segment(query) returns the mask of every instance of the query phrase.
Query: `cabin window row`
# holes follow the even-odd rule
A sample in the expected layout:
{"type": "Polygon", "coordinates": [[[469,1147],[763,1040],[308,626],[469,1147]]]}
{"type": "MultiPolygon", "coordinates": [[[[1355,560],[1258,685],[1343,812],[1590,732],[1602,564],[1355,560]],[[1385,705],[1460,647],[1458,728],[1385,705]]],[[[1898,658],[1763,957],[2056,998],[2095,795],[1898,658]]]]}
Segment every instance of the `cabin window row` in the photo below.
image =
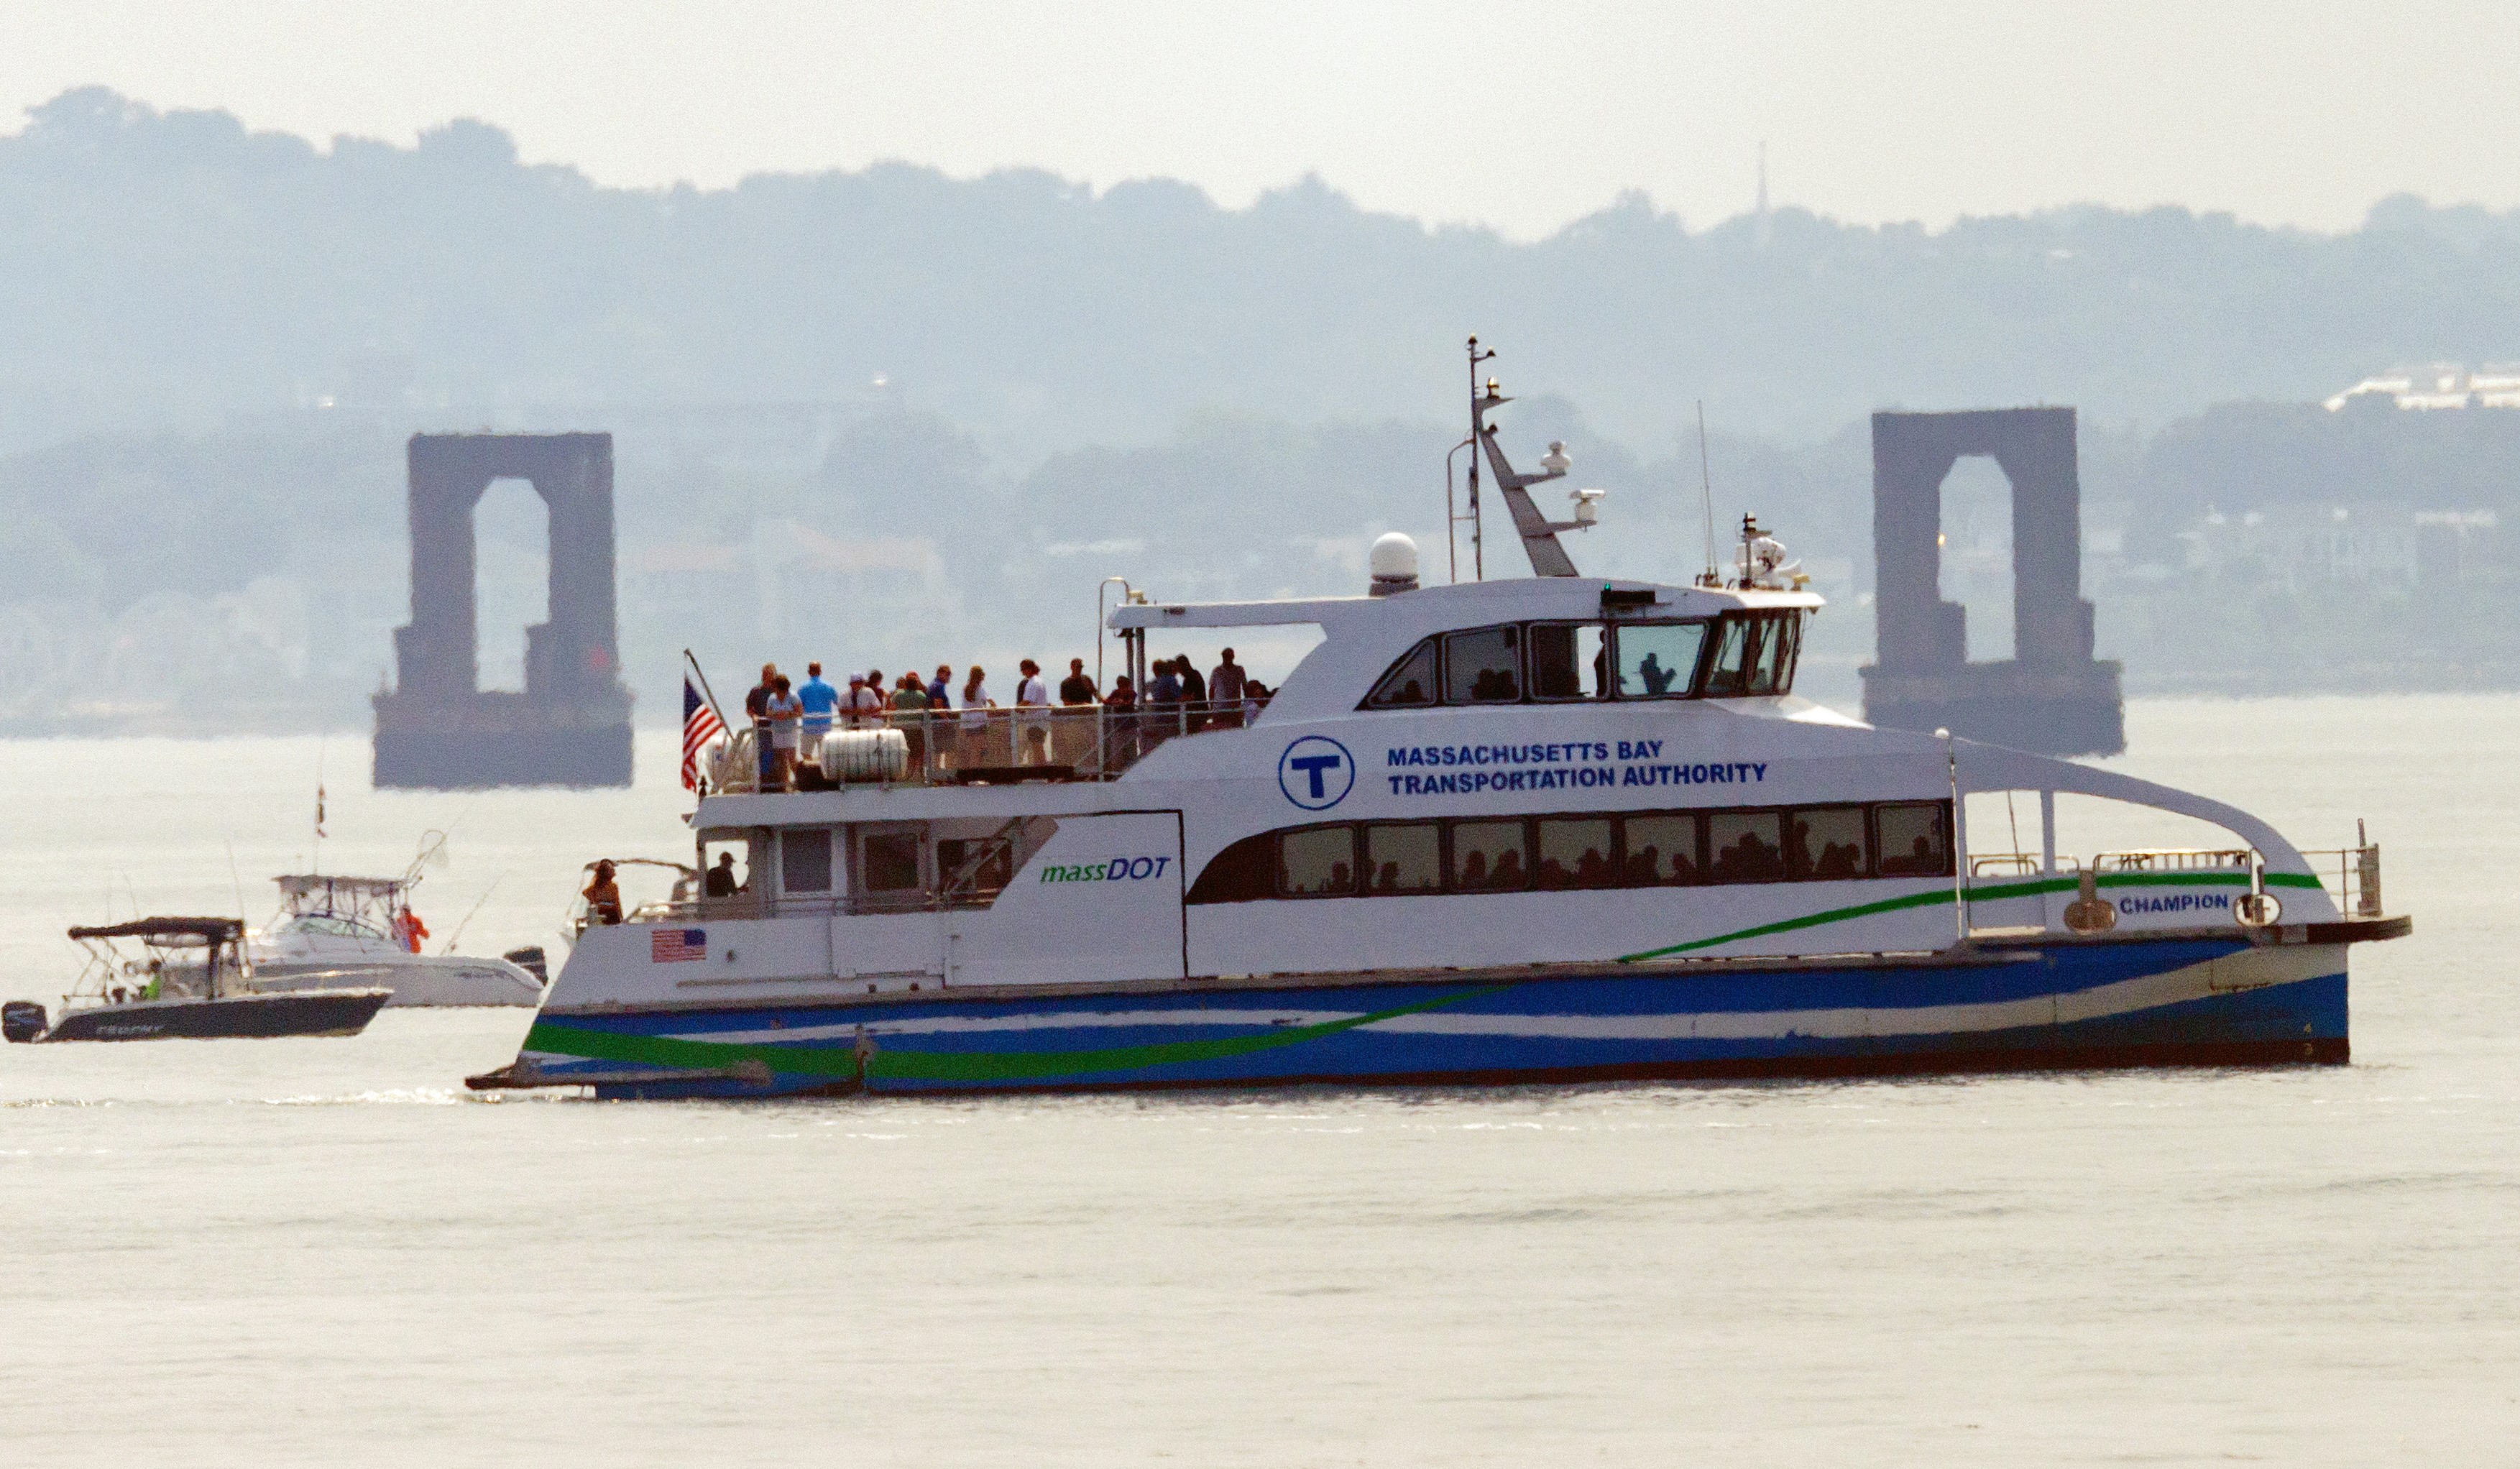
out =
{"type": "Polygon", "coordinates": [[[1432,635],[1391,666],[1365,702],[1368,708],[1388,709],[1507,703],[1751,696],[1789,692],[1798,656],[1800,613],[1791,609],[1727,615],[1717,620],[1513,623],[1432,635]]]}
{"type": "Polygon", "coordinates": [[[1778,808],[1337,824],[1263,833],[1233,844],[1203,870],[1187,899],[1193,904],[1290,898],[1479,893],[1952,875],[1948,801],[1778,808]]]}

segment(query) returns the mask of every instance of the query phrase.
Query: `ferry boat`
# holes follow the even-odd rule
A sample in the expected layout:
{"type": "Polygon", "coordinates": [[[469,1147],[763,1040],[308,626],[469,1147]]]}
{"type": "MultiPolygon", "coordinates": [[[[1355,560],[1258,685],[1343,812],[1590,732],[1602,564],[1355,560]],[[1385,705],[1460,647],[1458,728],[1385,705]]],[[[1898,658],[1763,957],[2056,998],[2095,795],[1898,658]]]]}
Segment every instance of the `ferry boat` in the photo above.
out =
{"type": "Polygon", "coordinates": [[[1529,492],[1566,469],[1555,445],[1538,474],[1513,469],[1488,418],[1508,398],[1477,381],[1473,342],[1471,522],[1483,458],[1533,565],[1533,577],[1422,586],[1407,537],[1377,543],[1363,596],[1275,601],[1169,603],[1128,590],[1103,620],[1142,690],[1152,640],[1175,651],[1192,631],[1309,626],[1322,638],[1262,707],[960,711],[832,734],[794,789],[765,788],[748,730],[736,733],[689,822],[710,889],[581,930],[513,1065],[469,1080],[475,1089],[577,1085],[606,1097],[706,1097],[1254,1086],[1533,1083],[2139,1066],[2341,1063],[2349,1059],[2348,949],[2411,930],[2381,911],[2377,846],[2307,855],[2262,820],[2224,803],[2119,774],[1951,736],[1870,728],[1793,692],[1803,626],[1821,609],[1774,540],[1746,521],[1732,576],[1678,584],[1580,576],[1558,536],[1593,523],[1598,492],[1577,492],[1572,520],[1548,520],[1529,492]],[[2232,837],[2219,850],[2057,852],[2058,793],[2131,803],[2208,822],[2232,837]],[[1973,850],[1964,798],[1978,792],[2028,792],[2043,811],[2039,853],[1973,850]]]}

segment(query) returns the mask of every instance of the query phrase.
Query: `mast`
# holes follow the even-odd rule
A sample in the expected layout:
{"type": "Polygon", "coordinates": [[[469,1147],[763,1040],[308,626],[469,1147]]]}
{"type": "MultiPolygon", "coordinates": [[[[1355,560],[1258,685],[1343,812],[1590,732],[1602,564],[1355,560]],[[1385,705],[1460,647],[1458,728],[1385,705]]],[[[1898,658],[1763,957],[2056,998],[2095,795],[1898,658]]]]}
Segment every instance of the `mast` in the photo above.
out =
{"type": "Polygon", "coordinates": [[[1467,483],[1467,515],[1471,526],[1470,537],[1472,542],[1474,581],[1483,581],[1482,530],[1479,486],[1479,454],[1476,447],[1484,430],[1484,409],[1482,405],[1478,367],[1480,363],[1497,355],[1492,349],[1483,353],[1480,349],[1477,336],[1471,335],[1467,343],[1471,407],[1470,422],[1470,440],[1474,447],[1470,456],[1467,483]]]}

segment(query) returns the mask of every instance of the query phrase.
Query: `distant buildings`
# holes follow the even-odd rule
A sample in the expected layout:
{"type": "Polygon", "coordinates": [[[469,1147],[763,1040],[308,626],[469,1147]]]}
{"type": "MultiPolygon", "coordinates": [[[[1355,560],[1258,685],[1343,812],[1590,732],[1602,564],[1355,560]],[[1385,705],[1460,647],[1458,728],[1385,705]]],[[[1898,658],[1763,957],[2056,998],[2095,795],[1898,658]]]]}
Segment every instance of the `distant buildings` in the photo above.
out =
{"type": "Polygon", "coordinates": [[[2400,369],[2364,378],[2322,402],[2329,412],[2387,405],[2411,412],[2482,408],[2520,408],[2520,363],[2487,364],[2473,373],[2455,363],[2437,363],[2418,368],[2400,369]]]}

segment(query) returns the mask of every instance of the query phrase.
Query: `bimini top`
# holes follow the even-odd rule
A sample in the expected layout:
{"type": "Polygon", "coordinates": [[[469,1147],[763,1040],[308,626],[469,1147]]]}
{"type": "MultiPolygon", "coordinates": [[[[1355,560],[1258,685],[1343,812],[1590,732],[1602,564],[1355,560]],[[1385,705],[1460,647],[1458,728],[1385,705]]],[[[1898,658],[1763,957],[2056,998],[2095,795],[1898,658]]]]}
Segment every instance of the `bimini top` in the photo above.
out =
{"type": "Polygon", "coordinates": [[[246,926],[242,919],[231,917],[179,916],[153,916],[115,924],[93,926],[73,926],[67,931],[72,940],[139,938],[145,941],[162,939],[195,939],[212,943],[241,941],[246,926]]]}
{"type": "Polygon", "coordinates": [[[411,885],[410,879],[395,877],[378,877],[321,874],[287,874],[275,879],[284,895],[292,899],[301,898],[318,892],[347,896],[361,895],[374,896],[394,894],[411,885]]]}

